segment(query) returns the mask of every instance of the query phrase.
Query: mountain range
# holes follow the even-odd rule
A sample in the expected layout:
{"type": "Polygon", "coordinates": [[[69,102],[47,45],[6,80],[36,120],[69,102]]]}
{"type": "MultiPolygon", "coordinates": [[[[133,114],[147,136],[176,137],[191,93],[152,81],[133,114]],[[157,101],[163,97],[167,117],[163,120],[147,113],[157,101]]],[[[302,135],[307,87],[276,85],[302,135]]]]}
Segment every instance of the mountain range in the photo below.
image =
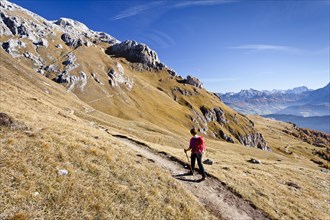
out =
{"type": "Polygon", "coordinates": [[[294,89],[284,90],[260,91],[252,89],[248,90],[242,90],[237,93],[218,94],[225,104],[242,113],[247,114],[253,114],[264,115],[267,117],[271,117],[280,120],[293,122],[302,127],[306,127],[330,133],[329,123],[330,107],[330,100],[329,96],[330,92],[330,83],[324,87],[316,90],[311,90],[304,86],[295,88],[294,89]]]}
{"type": "Polygon", "coordinates": [[[245,114],[259,114],[259,115],[280,113],[285,114],[291,114],[303,116],[316,116],[329,115],[329,106],[330,100],[329,96],[330,92],[330,83],[322,88],[315,90],[311,90],[304,86],[295,88],[294,89],[284,90],[260,91],[252,89],[246,90],[242,90],[237,93],[232,93],[218,94],[224,102],[233,108],[245,114]]]}
{"type": "MultiPolygon", "coordinates": [[[[328,215],[328,181],[330,135],[264,117],[242,114],[227,106],[217,95],[206,90],[198,78],[191,76],[183,77],[160,60],[156,52],[146,45],[132,40],[119,41],[108,33],[93,31],[81,22],[66,18],[51,21],[8,1],[0,0],[0,152],[0,219],[246,219],[296,219],[309,218],[326,219],[328,215]],[[191,136],[189,132],[193,126],[205,137],[207,152],[202,158],[212,162],[205,165],[208,177],[204,182],[198,181],[198,173],[194,176],[187,176],[190,160],[183,150],[188,148],[191,136]]],[[[304,88],[291,91],[291,101],[305,100],[314,92],[304,88]]]]}

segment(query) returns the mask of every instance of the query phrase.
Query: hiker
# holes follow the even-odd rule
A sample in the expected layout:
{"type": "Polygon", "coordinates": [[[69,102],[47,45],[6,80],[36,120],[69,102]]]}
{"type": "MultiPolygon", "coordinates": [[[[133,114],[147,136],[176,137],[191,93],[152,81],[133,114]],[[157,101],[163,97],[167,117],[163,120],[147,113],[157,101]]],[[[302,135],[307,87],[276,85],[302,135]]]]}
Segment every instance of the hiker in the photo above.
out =
{"type": "Polygon", "coordinates": [[[191,150],[191,169],[190,174],[193,175],[194,173],[195,164],[196,158],[199,168],[199,169],[202,175],[202,180],[206,180],[206,176],[204,168],[202,162],[202,154],[204,153],[205,149],[205,144],[204,139],[202,136],[198,136],[197,134],[197,130],[194,128],[193,127],[190,131],[193,137],[190,140],[190,144],[188,149],[184,149],[184,151],[185,153],[190,150],[191,150]]]}

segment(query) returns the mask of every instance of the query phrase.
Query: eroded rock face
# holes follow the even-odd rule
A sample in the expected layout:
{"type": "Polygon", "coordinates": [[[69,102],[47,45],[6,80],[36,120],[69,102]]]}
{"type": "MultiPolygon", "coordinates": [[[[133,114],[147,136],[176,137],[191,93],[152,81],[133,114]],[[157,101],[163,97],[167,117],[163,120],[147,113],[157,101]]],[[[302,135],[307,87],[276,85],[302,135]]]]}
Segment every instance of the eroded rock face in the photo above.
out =
{"type": "Polygon", "coordinates": [[[213,109],[208,109],[204,106],[203,105],[200,109],[203,114],[205,118],[208,122],[215,121],[216,121],[221,124],[227,124],[228,122],[225,117],[224,111],[220,108],[217,107],[213,109]]]}
{"type": "Polygon", "coordinates": [[[107,42],[111,44],[116,43],[118,43],[118,41],[110,35],[103,32],[97,32],[90,30],[87,26],[80,22],[71,19],[65,18],[60,18],[60,19],[54,22],[54,24],[58,25],[63,31],[64,29],[64,34],[61,35],[61,38],[65,43],[67,45],[74,48],[84,45],[86,46],[90,46],[94,43],[105,42],[107,42]]]}
{"type": "Polygon", "coordinates": [[[117,63],[116,66],[117,71],[113,69],[111,69],[108,71],[109,83],[112,87],[117,87],[123,85],[125,85],[129,91],[130,90],[133,88],[134,81],[126,76],[124,73],[124,69],[120,63],[117,63]]]}
{"type": "Polygon", "coordinates": [[[225,133],[223,132],[225,131],[220,130],[219,133],[220,137],[224,140],[231,143],[235,143],[235,142],[231,136],[229,136],[225,133]]]}
{"type": "Polygon", "coordinates": [[[81,92],[83,92],[85,87],[87,84],[87,79],[88,81],[87,74],[82,71],[81,71],[79,76],[72,75],[65,71],[64,72],[58,75],[54,80],[55,82],[60,83],[66,83],[68,91],[72,91],[74,88],[78,86],[80,88],[81,92]]]}
{"type": "Polygon", "coordinates": [[[0,35],[11,35],[18,36],[22,38],[27,38],[33,41],[34,44],[40,42],[40,38],[47,38],[47,36],[56,34],[51,30],[52,24],[48,21],[37,15],[14,4],[10,2],[6,1],[1,1],[0,8],[1,9],[0,16],[1,19],[0,24],[0,35]],[[18,16],[10,16],[6,14],[6,11],[12,11],[15,10],[20,11],[29,15],[33,19],[28,19],[24,17],[18,16]]]}
{"type": "Polygon", "coordinates": [[[129,40],[128,40],[121,43],[116,44],[109,48],[107,52],[112,55],[113,55],[126,58],[127,60],[131,62],[140,63],[145,65],[156,69],[161,70],[165,68],[165,65],[160,62],[157,53],[149,48],[148,46],[144,44],[140,44],[135,41],[129,40]]]}
{"type": "Polygon", "coordinates": [[[78,67],[79,67],[79,63],[76,63],[77,59],[74,53],[72,52],[70,52],[70,53],[66,55],[66,59],[63,63],[65,66],[65,71],[69,72],[78,67]]]}
{"type": "Polygon", "coordinates": [[[10,39],[2,44],[2,48],[9,54],[13,57],[16,58],[21,56],[21,55],[17,49],[18,48],[25,48],[26,46],[27,45],[23,42],[19,40],[14,39],[10,39]]]}
{"type": "Polygon", "coordinates": [[[204,88],[203,84],[198,78],[190,76],[191,75],[188,75],[186,81],[186,83],[202,89],[204,88]]]}
{"type": "Polygon", "coordinates": [[[270,151],[272,150],[268,147],[268,145],[263,137],[261,133],[256,133],[258,132],[243,136],[241,135],[237,137],[241,144],[246,145],[244,146],[256,147],[263,150],[270,151]]]}
{"type": "Polygon", "coordinates": [[[325,148],[330,146],[330,135],[326,133],[318,131],[316,131],[304,128],[300,128],[293,124],[293,129],[284,129],[283,132],[284,132],[295,137],[300,139],[305,142],[318,147],[325,147],[325,148]]]}
{"type": "Polygon", "coordinates": [[[40,56],[36,56],[33,54],[29,52],[26,52],[22,55],[25,55],[23,56],[33,61],[34,65],[37,67],[42,68],[44,64],[44,62],[40,56]]]}

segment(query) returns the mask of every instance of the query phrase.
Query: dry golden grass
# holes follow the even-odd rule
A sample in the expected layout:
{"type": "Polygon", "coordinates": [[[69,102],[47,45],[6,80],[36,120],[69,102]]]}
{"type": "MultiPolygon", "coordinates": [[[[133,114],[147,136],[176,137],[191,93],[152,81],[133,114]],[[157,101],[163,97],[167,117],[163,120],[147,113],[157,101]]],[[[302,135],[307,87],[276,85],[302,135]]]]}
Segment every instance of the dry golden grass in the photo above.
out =
{"type": "MultiPolygon", "coordinates": [[[[11,130],[7,128],[0,128],[0,162],[1,183],[0,192],[0,219],[153,219],[209,219],[213,217],[203,208],[192,194],[184,190],[180,183],[174,182],[170,175],[147,160],[136,156],[133,152],[102,129],[97,121],[87,120],[80,116],[90,117],[84,111],[88,106],[69,93],[62,87],[18,64],[10,64],[6,54],[1,54],[5,59],[1,61],[1,76],[0,80],[1,96],[0,112],[5,112],[18,121],[27,125],[28,130],[11,130]],[[57,173],[59,169],[65,169],[69,171],[68,175],[61,176],[57,173]]],[[[112,123],[124,126],[129,125],[108,115],[112,123]]],[[[119,132],[115,127],[107,126],[110,132],[119,132]]]]}
{"type": "MultiPolygon", "coordinates": [[[[227,133],[232,128],[236,133],[245,134],[251,132],[250,120],[241,116],[220,102],[217,97],[203,90],[180,84],[163,71],[155,73],[133,71],[126,60],[107,57],[99,47],[80,47],[74,51],[81,66],[74,71],[84,71],[88,74],[96,72],[105,85],[101,86],[89,78],[88,88],[84,91],[74,90],[75,94],[66,91],[64,87],[30,70],[31,62],[23,59],[18,63],[1,50],[0,83],[1,99],[0,112],[6,112],[17,120],[26,124],[31,130],[12,130],[1,127],[0,154],[1,187],[0,192],[0,219],[32,219],[36,218],[55,219],[206,219],[212,218],[191,194],[183,190],[182,186],[171,178],[169,174],[146,160],[142,159],[124,145],[116,140],[111,134],[121,134],[144,142],[157,151],[164,151],[184,161],[186,160],[183,150],[189,141],[189,129],[193,124],[187,117],[193,115],[191,107],[201,113],[199,108],[203,105],[209,108],[220,107],[225,111],[229,126],[221,127],[215,123],[209,123],[209,128],[222,129],[227,133]],[[106,73],[108,69],[116,66],[116,62],[120,62],[124,67],[126,75],[134,80],[134,86],[131,91],[110,87],[106,73]],[[187,97],[173,90],[176,86],[196,95],[187,97]],[[58,169],[67,169],[70,173],[66,176],[58,176],[58,169]]],[[[327,219],[329,215],[329,173],[322,173],[317,165],[311,159],[323,160],[312,152],[319,149],[283,132],[292,125],[254,116],[250,116],[258,132],[262,133],[273,152],[267,152],[207,138],[207,153],[205,157],[215,161],[214,165],[206,167],[207,172],[217,177],[237,192],[276,219],[327,219]],[[262,161],[262,165],[255,165],[247,162],[251,157],[262,161]]],[[[55,37],[48,50],[40,53],[52,53],[58,65],[62,65],[63,55],[71,50],[55,37]],[[61,42],[63,49],[55,50],[54,45],[61,42]]],[[[209,138],[213,134],[208,132],[209,138]]]]}

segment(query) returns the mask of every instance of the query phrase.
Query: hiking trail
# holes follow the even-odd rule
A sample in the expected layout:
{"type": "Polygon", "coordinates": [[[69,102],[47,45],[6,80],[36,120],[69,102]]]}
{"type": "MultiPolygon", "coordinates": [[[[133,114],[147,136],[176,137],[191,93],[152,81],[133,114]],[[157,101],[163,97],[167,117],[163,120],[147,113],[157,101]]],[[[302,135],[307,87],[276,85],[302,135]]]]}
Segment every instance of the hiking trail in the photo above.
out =
{"type": "Polygon", "coordinates": [[[127,146],[134,150],[140,155],[153,162],[157,166],[169,171],[172,176],[175,180],[180,182],[185,189],[192,192],[192,193],[210,213],[220,219],[229,220],[255,220],[253,219],[263,220],[270,219],[267,214],[255,207],[251,202],[246,200],[232,190],[218,179],[208,174],[206,181],[200,181],[202,175],[187,175],[188,169],[184,167],[185,163],[163,152],[157,152],[153,150],[145,144],[122,135],[112,135],[115,137],[127,146]]]}

